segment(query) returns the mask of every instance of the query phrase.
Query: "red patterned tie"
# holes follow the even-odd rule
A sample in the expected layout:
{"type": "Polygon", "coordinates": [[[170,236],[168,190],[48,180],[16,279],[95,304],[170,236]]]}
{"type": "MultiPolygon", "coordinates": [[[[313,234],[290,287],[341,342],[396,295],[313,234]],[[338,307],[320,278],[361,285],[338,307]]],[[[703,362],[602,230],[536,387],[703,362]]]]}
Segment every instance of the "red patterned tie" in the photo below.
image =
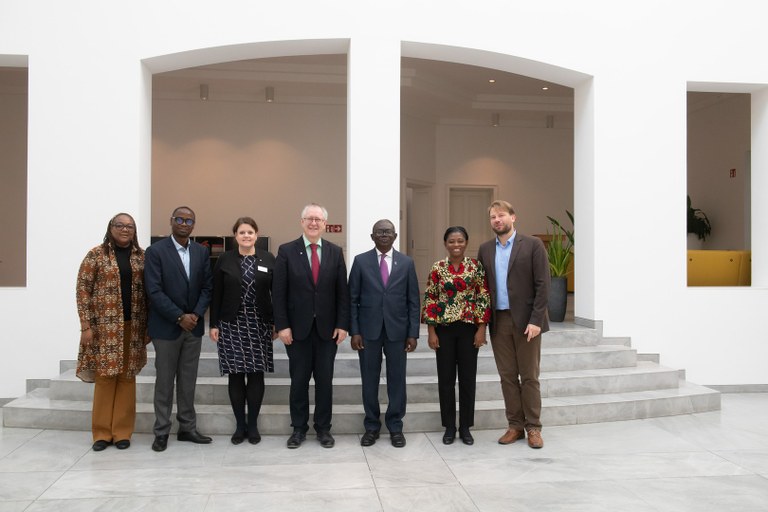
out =
{"type": "Polygon", "coordinates": [[[313,280],[314,284],[317,284],[319,273],[320,268],[320,264],[319,257],[317,251],[318,245],[313,243],[310,246],[312,250],[311,261],[311,267],[313,280]]]}

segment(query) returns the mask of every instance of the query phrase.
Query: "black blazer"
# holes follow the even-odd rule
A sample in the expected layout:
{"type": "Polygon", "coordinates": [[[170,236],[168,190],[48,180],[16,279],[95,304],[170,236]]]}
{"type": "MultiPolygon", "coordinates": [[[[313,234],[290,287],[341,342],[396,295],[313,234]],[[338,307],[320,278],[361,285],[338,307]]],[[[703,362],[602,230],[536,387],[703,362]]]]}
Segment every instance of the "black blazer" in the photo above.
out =
{"type": "Polygon", "coordinates": [[[181,335],[181,328],[176,322],[181,314],[194,313],[200,318],[192,334],[201,338],[204,332],[204,315],[211,301],[212,283],[209,250],[197,242],[189,240],[190,270],[189,279],[173,242],[170,236],[153,244],[146,249],[145,256],[144,278],[149,301],[148,330],[150,338],[175,339],[181,335]]]}
{"type": "MultiPolygon", "coordinates": [[[[223,254],[218,258],[213,273],[213,295],[210,312],[210,326],[218,329],[220,321],[233,322],[241,305],[241,297],[242,275],[240,266],[241,258],[237,248],[223,254]]],[[[256,305],[264,321],[269,323],[273,322],[271,289],[275,260],[274,256],[268,251],[256,248],[255,256],[257,263],[255,278],[256,305]]]]}
{"type": "Polygon", "coordinates": [[[279,331],[291,327],[294,340],[303,340],[309,336],[313,322],[316,322],[318,333],[323,339],[331,339],[335,328],[349,331],[350,300],[347,285],[347,274],[343,253],[340,247],[326,240],[322,240],[322,252],[320,269],[317,286],[313,283],[311,270],[302,236],[297,240],[280,245],[276,258],[272,290],[275,329],[279,331]]]}

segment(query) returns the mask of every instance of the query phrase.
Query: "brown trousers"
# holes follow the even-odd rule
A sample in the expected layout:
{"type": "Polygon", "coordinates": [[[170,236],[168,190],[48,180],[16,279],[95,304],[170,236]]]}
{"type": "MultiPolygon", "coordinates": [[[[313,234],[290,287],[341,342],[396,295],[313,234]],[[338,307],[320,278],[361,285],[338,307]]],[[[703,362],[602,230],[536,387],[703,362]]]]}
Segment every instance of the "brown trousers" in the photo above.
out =
{"type": "Polygon", "coordinates": [[[491,334],[491,341],[495,360],[501,381],[501,385],[509,428],[521,430],[533,427],[541,428],[541,397],[539,380],[541,351],[541,334],[529,342],[523,333],[524,327],[518,328],[514,324],[511,314],[507,311],[495,311],[495,324],[491,334]]]}
{"type": "Polygon", "coordinates": [[[127,376],[129,346],[131,335],[131,322],[125,322],[124,337],[124,351],[123,372],[113,377],[103,377],[96,373],[92,413],[92,432],[94,441],[101,440],[110,442],[130,439],[134,429],[136,413],[136,381],[135,376],[127,376]]]}

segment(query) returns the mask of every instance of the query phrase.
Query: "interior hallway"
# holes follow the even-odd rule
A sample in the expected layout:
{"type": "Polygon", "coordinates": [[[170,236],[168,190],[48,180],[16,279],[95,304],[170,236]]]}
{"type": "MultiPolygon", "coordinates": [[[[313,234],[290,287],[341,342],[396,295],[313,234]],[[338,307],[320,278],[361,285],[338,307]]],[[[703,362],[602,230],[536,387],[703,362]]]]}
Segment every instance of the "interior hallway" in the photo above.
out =
{"type": "Polygon", "coordinates": [[[312,436],[297,450],[285,449],[285,436],[265,436],[261,444],[232,446],[227,436],[215,436],[213,444],[202,446],[171,440],[165,453],[151,451],[152,435],[135,435],[131,448],[122,452],[112,447],[100,453],[92,452],[90,432],[0,428],[0,512],[11,511],[204,511],[259,510],[340,512],[345,511],[619,511],[686,511],[721,510],[731,512],[762,511],[768,510],[768,394],[723,394],[721,411],[630,421],[544,428],[545,448],[535,451],[520,442],[504,447],[495,442],[502,430],[474,431],[475,446],[441,444],[442,432],[407,435],[407,447],[394,449],[385,435],[372,447],[360,448],[358,435],[338,435],[335,449],[322,449],[312,436]]]}

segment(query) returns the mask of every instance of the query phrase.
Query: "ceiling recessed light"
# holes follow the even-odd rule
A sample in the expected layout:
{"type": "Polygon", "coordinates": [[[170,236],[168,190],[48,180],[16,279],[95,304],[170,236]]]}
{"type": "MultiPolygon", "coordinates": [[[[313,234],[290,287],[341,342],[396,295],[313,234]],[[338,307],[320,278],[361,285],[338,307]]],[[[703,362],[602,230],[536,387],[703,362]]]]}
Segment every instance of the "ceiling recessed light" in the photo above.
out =
{"type": "Polygon", "coordinates": [[[545,91],[549,89],[549,88],[548,86],[544,86],[543,88],[542,86],[542,90],[546,90],[545,91]]]}
{"type": "Polygon", "coordinates": [[[488,79],[489,83],[494,83],[497,81],[494,79],[489,79],[489,81],[488,79]]]}

